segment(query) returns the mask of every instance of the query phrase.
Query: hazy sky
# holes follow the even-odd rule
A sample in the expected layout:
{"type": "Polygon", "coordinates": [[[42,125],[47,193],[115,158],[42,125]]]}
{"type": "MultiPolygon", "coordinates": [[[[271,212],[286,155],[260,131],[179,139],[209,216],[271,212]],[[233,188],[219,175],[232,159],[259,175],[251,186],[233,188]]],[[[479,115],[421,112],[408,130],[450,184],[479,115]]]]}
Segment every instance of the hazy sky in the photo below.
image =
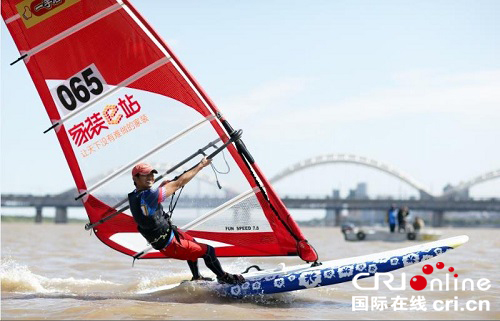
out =
{"type": "MultiPolygon", "coordinates": [[[[500,1],[225,1],[137,1],[132,2],[166,41],[234,126],[244,130],[244,140],[266,175],[270,177],[289,165],[321,154],[350,153],[378,160],[397,168],[437,193],[448,183],[455,184],[500,167],[500,1]]],[[[57,193],[75,186],[54,133],[42,134],[50,123],[24,64],[9,65],[19,54],[3,23],[1,33],[1,193],[57,193]]],[[[407,185],[374,170],[353,165],[329,165],[305,171],[276,184],[280,194],[298,194],[305,190],[328,195],[332,188],[339,188],[344,192],[365,180],[373,194],[411,194],[416,192],[407,185]]],[[[482,197],[500,196],[500,178],[472,188],[472,195],[482,197]]]]}

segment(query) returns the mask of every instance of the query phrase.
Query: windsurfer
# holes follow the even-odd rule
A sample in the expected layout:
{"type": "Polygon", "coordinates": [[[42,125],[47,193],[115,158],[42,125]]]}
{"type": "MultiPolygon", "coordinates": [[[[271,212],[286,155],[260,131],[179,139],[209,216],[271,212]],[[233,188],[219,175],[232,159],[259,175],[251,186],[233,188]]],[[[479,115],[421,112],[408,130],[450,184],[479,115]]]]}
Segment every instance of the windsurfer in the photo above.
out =
{"type": "Polygon", "coordinates": [[[212,246],[195,241],[190,235],[173,225],[169,214],[164,211],[161,203],[189,182],[198,172],[211,163],[211,159],[203,158],[197,166],[181,175],[176,181],[163,180],[157,189],[153,189],[154,175],[158,173],[152,166],[146,163],[137,164],[131,172],[136,189],[128,195],[131,211],[140,233],[151,245],[155,249],[160,251],[167,257],[187,261],[192,274],[192,280],[211,280],[200,275],[197,262],[199,258],[203,258],[207,267],[216,275],[219,282],[233,284],[246,282],[242,275],[236,274],[229,274],[223,270],[212,246]]]}

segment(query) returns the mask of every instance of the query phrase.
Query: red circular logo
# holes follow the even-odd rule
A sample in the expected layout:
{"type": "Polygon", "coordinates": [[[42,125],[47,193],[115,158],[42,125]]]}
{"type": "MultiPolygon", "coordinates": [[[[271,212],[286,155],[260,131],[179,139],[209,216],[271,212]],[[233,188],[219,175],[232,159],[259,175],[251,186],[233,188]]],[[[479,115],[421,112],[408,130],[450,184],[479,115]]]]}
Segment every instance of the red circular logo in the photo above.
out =
{"type": "Polygon", "coordinates": [[[412,277],[410,281],[410,285],[414,290],[419,291],[423,290],[426,286],[427,284],[427,280],[422,276],[418,275],[413,277],[412,277]]]}
{"type": "Polygon", "coordinates": [[[433,267],[431,265],[427,264],[428,265],[423,266],[422,270],[424,274],[427,274],[428,275],[432,273],[433,271],[433,267]]]}

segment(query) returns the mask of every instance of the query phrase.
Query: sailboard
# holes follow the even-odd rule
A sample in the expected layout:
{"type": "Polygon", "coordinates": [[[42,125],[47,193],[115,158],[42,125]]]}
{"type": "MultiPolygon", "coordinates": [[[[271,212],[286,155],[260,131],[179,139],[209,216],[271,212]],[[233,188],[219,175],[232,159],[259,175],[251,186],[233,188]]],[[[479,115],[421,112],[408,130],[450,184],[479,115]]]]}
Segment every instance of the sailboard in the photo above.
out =
{"type": "MultiPolygon", "coordinates": [[[[282,263],[275,268],[258,271],[254,271],[244,274],[246,282],[242,284],[231,285],[202,281],[200,285],[207,288],[220,295],[239,298],[309,289],[352,281],[358,274],[365,273],[362,278],[373,276],[377,273],[387,273],[413,265],[446,253],[462,245],[468,241],[469,237],[464,235],[404,248],[356,257],[327,261],[317,266],[305,264],[287,267],[282,263]]],[[[183,283],[177,283],[139,290],[137,294],[146,295],[159,294],[174,290],[183,283]]]]}
{"type": "MultiPolygon", "coordinates": [[[[235,130],[170,48],[128,0],[2,0],[2,16],[21,56],[12,63],[24,61],[50,119],[46,133],[55,132],[76,185],[75,201],[82,202],[89,219],[87,226],[105,244],[115,250],[138,259],[165,258],[162,253],[151,248],[139,233],[128,207],[126,196],[133,188],[130,172],[134,165],[142,161],[153,163],[161,160],[176,164],[173,168],[167,169],[160,177],[167,175],[182,164],[188,166],[198,163],[203,155],[209,154],[214,150],[225,149],[230,156],[225,158],[231,173],[223,180],[237,186],[238,193],[226,193],[211,202],[205,214],[183,226],[195,239],[214,246],[218,257],[264,256],[298,256],[304,261],[315,262],[318,258],[315,250],[308,242],[241,139],[241,131],[235,130]],[[96,173],[111,173],[96,182],[91,182],[96,173]]],[[[183,194],[189,193],[189,184],[183,194]]]]}

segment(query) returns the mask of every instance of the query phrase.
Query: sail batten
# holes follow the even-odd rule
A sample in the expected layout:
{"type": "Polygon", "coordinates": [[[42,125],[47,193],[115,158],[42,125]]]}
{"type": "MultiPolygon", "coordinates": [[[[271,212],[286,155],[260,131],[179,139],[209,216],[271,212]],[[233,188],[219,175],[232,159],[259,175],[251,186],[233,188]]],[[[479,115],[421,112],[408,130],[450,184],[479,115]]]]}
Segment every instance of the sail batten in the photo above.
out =
{"type": "MultiPolygon", "coordinates": [[[[133,187],[127,173],[138,161],[186,160],[185,164],[195,166],[201,153],[195,153],[186,159],[187,152],[205,145],[207,141],[220,140],[227,148],[229,157],[222,159],[219,154],[214,161],[225,162],[231,170],[221,181],[237,185],[237,193],[212,187],[185,188],[192,210],[185,226],[189,234],[198,239],[217,244],[217,254],[221,256],[262,256],[299,255],[303,260],[314,261],[317,257],[293,219],[242,142],[234,138],[242,133],[234,130],[219,109],[166,43],[128,0],[68,0],[56,3],[50,8],[40,9],[41,0],[2,0],[2,16],[21,54],[28,54],[24,62],[39,93],[69,166],[90,222],[88,226],[103,243],[124,254],[144,258],[163,258],[160,251],[149,251],[142,242],[135,223],[123,198],[133,187]],[[97,173],[111,173],[94,184],[90,183],[97,173]],[[207,196],[209,188],[214,196],[207,196]]],[[[220,151],[221,147],[212,146],[220,151]]]]}
{"type": "Polygon", "coordinates": [[[21,16],[20,14],[16,14],[12,16],[5,20],[5,23],[8,24],[13,22],[20,18],[21,16]]]}

